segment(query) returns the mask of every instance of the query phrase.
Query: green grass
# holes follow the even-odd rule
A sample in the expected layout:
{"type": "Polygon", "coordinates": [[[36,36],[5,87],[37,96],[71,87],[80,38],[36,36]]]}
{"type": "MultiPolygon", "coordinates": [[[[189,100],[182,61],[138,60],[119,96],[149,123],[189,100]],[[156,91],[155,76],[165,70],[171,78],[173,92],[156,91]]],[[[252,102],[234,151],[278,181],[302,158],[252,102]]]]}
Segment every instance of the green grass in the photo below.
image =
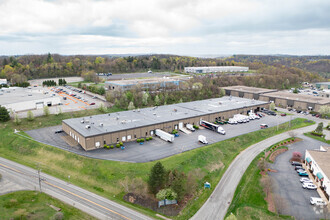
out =
{"type": "Polygon", "coordinates": [[[292,219],[292,216],[279,216],[276,214],[268,211],[268,205],[264,198],[266,196],[260,181],[261,179],[260,169],[258,167],[258,163],[260,159],[264,156],[264,153],[260,153],[251,163],[242,177],[242,178],[236,189],[233,199],[229,208],[226,215],[228,217],[232,213],[239,219],[292,219]]]}
{"type": "Polygon", "coordinates": [[[28,219],[32,220],[36,219],[52,219],[57,211],[50,207],[50,204],[58,208],[61,208],[61,212],[63,213],[64,219],[90,220],[95,218],[73,207],[58,200],[43,193],[32,191],[19,191],[11,193],[0,196],[0,211],[1,219],[28,219]]]}
{"type": "Polygon", "coordinates": [[[304,133],[305,136],[309,137],[314,139],[325,143],[330,144],[330,140],[326,140],[324,137],[321,137],[313,135],[309,132],[308,133],[304,133]]]}
{"type": "MultiPolygon", "coordinates": [[[[42,167],[43,172],[47,173],[64,180],[70,175],[70,182],[90,191],[147,214],[155,217],[155,212],[139,206],[128,203],[123,200],[124,190],[120,182],[127,177],[132,178],[139,177],[146,181],[151,167],[157,162],[139,163],[129,163],[101,160],[92,159],[81,156],[30,140],[28,140],[13,133],[14,129],[23,130],[36,128],[60,124],[62,119],[71,117],[70,113],[59,116],[53,115],[54,116],[36,118],[34,122],[28,122],[23,119],[21,125],[17,126],[10,122],[0,124],[0,155],[6,158],[31,167],[35,168],[36,162],[40,162],[42,167]]],[[[174,219],[187,219],[193,215],[203,204],[214,190],[202,190],[203,182],[208,181],[214,186],[218,183],[226,169],[235,157],[243,150],[249,146],[264,139],[283,132],[289,130],[287,122],[279,126],[279,130],[277,132],[276,127],[260,130],[247,134],[210,145],[160,160],[167,169],[177,169],[186,174],[199,172],[204,176],[197,180],[198,188],[197,196],[189,202],[185,209],[174,219]]],[[[292,129],[310,125],[305,119],[294,119],[291,123],[292,129]]],[[[79,117],[83,112],[72,113],[72,117],[79,117]]],[[[92,114],[92,111],[85,111],[86,115],[92,114]]],[[[108,110],[111,111],[117,111],[118,109],[108,110]]]]}

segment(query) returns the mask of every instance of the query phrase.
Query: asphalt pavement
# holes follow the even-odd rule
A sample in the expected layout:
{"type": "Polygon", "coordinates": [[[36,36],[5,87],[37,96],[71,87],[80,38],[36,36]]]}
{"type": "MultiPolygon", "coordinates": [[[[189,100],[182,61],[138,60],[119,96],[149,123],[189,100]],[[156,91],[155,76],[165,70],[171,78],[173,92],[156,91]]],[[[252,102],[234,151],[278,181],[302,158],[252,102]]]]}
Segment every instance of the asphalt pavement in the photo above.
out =
{"type": "Polygon", "coordinates": [[[304,136],[299,136],[304,139],[299,142],[292,144],[288,145],[288,151],[281,154],[277,157],[275,162],[269,166],[271,169],[275,169],[278,172],[268,172],[272,179],[272,190],[275,202],[277,209],[281,214],[293,216],[297,219],[319,219],[323,217],[320,211],[317,207],[310,204],[309,201],[310,197],[320,197],[316,190],[303,189],[301,184],[299,180],[301,178],[294,169],[289,160],[291,159],[292,153],[296,151],[302,153],[304,159],[305,155],[305,150],[319,149],[320,146],[325,144],[324,143],[308,137],[304,136]]]}
{"type": "Polygon", "coordinates": [[[151,219],[151,218],[117,203],[85,190],[72,184],[58,179],[47,174],[41,173],[40,177],[41,181],[39,186],[39,180],[37,170],[24,166],[0,157],[0,171],[6,173],[7,176],[11,176],[26,184],[39,190],[41,187],[41,191],[52,196],[89,214],[100,219],[122,219],[126,220],[131,219],[142,220],[151,219]]]}

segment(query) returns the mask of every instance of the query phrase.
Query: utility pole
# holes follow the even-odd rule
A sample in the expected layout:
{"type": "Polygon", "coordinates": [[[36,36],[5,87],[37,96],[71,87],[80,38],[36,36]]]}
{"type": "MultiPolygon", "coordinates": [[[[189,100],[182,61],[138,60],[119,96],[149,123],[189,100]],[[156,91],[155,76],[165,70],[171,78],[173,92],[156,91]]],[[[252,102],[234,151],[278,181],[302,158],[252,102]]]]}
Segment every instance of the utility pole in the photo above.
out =
{"type": "Polygon", "coordinates": [[[38,177],[39,187],[39,191],[42,192],[41,185],[41,180],[42,182],[40,175],[41,172],[40,163],[37,163],[37,167],[38,177]]]}

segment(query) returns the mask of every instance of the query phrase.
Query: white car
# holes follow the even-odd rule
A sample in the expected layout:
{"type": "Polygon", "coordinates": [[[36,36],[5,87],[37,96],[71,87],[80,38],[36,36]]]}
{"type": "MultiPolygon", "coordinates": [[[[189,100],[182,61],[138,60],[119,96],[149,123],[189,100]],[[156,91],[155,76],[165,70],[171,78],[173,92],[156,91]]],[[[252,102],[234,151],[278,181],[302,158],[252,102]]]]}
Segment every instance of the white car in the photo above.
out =
{"type": "Polygon", "coordinates": [[[310,203],[313,205],[326,205],[326,201],[325,203],[322,198],[314,197],[310,197],[310,203]]]}
{"type": "Polygon", "coordinates": [[[301,184],[302,183],[312,183],[313,185],[313,181],[308,178],[304,178],[306,177],[300,179],[301,184]]]}
{"type": "Polygon", "coordinates": [[[305,190],[306,189],[316,190],[317,188],[314,184],[308,183],[303,183],[302,186],[305,190]]]}

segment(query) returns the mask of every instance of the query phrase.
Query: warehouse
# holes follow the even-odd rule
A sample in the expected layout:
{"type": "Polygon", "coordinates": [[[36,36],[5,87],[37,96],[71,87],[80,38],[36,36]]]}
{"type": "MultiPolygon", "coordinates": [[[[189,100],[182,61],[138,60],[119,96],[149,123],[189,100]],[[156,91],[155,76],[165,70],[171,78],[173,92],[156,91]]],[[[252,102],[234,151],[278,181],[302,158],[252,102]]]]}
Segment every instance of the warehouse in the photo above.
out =
{"type": "Polygon", "coordinates": [[[223,88],[225,91],[226,95],[231,96],[229,95],[243,98],[245,98],[259,100],[260,95],[263,94],[278,91],[275,89],[269,89],[253,87],[241,86],[230,86],[228,87],[223,87],[223,88]]]}
{"type": "Polygon", "coordinates": [[[267,93],[260,95],[260,96],[259,100],[269,102],[274,102],[277,106],[286,108],[289,107],[294,108],[300,110],[312,110],[317,112],[319,111],[321,106],[330,105],[330,99],[328,98],[321,97],[308,95],[291,93],[282,91],[278,91],[278,92],[267,93]]]}
{"type": "Polygon", "coordinates": [[[60,98],[51,95],[46,92],[42,89],[25,88],[15,87],[8,88],[4,88],[0,89],[0,105],[6,107],[10,111],[19,112],[37,109],[41,109],[45,106],[59,105],[61,102],[60,98]]]}
{"type": "Polygon", "coordinates": [[[306,150],[305,155],[305,163],[307,167],[311,173],[314,178],[317,185],[321,189],[328,201],[329,201],[330,191],[330,147],[327,147],[321,146],[320,149],[312,150],[306,150]]]}
{"type": "Polygon", "coordinates": [[[114,144],[120,142],[133,141],[143,137],[153,136],[156,128],[172,133],[173,129],[179,129],[187,124],[199,125],[201,119],[208,121],[213,122],[217,119],[227,119],[238,113],[245,114],[250,110],[257,111],[264,107],[268,107],[269,103],[241,98],[235,97],[223,97],[220,98],[184,103],[134,110],[108,114],[98,115],[82,118],[67,119],[62,121],[62,128],[76,143],[80,145],[86,150],[91,150],[102,147],[106,144],[114,144]]]}
{"type": "Polygon", "coordinates": [[[185,67],[184,69],[185,73],[213,73],[230,72],[247,72],[249,69],[249,67],[233,66],[211,66],[207,67],[185,67]]]}
{"type": "Polygon", "coordinates": [[[181,81],[177,79],[172,79],[167,77],[165,78],[160,78],[140,79],[125,80],[111,81],[106,81],[105,84],[105,88],[111,90],[121,90],[123,91],[130,90],[136,86],[142,87],[140,88],[144,90],[150,89],[148,90],[154,90],[168,88],[178,88],[180,84],[181,81]]]}
{"type": "Polygon", "coordinates": [[[330,89],[330,82],[317,82],[319,83],[315,83],[316,88],[321,89],[330,89]]]}

